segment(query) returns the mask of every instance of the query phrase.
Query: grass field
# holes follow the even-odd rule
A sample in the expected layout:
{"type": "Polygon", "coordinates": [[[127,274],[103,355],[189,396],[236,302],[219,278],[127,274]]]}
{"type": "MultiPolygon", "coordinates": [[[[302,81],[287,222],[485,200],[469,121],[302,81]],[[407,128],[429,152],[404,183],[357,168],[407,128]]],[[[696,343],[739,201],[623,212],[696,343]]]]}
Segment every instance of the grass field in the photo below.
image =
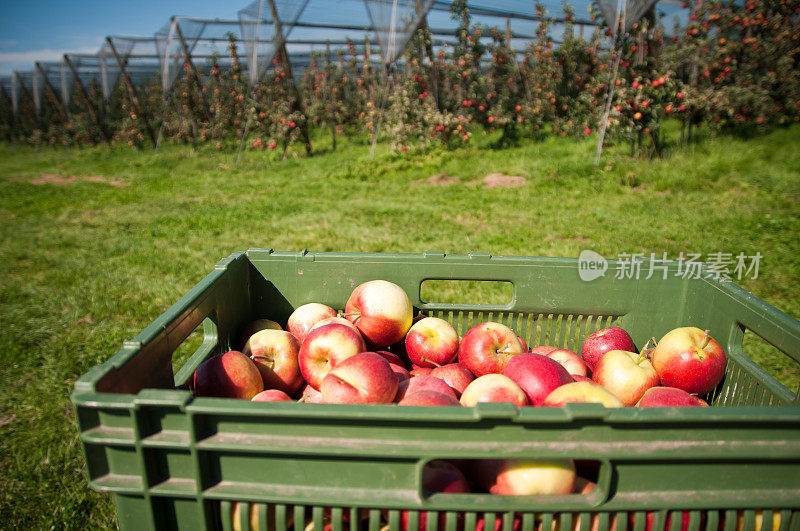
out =
{"type": "MultiPolygon", "coordinates": [[[[599,168],[593,165],[594,142],[552,139],[501,150],[488,149],[491,138],[479,139],[476,146],[456,151],[369,157],[365,143],[344,144],[335,153],[323,148],[314,157],[277,161],[270,152],[246,152],[237,166],[234,154],[171,145],[156,155],[102,147],[68,152],[0,146],[0,261],[5,272],[0,298],[0,529],[105,528],[113,526],[114,510],[109,499],[86,488],[69,395],[75,378],[114,353],[123,341],[135,335],[200,280],[221,257],[253,246],[282,250],[418,252],[426,250],[545,256],[576,256],[586,248],[611,258],[623,253],[666,253],[674,259],[682,252],[763,254],[757,278],[746,277],[739,284],[796,318],[800,316],[800,127],[796,126],[753,139],[707,138],[655,160],[629,159],[625,145],[610,151],[599,168]],[[525,178],[523,186],[486,188],[480,180],[492,172],[525,178]],[[426,180],[440,174],[438,186],[426,180]]],[[[800,369],[767,349],[759,349],[756,360],[794,390],[800,385],[800,369]]]]}

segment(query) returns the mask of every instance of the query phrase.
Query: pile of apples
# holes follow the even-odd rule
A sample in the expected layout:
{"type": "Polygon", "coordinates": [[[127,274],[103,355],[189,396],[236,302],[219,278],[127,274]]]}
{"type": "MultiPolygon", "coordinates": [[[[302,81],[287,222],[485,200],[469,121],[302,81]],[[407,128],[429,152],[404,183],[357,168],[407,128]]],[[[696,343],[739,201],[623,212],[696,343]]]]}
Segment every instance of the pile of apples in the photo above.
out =
{"type": "MultiPolygon", "coordinates": [[[[357,286],[347,300],[343,314],[320,302],[301,305],[289,316],[286,331],[277,323],[264,319],[251,323],[241,337],[242,347],[208,359],[193,373],[192,386],[196,396],[237,398],[258,401],[292,401],[340,404],[397,404],[401,406],[473,406],[482,402],[509,402],[517,406],[556,407],[575,402],[596,402],[608,407],[638,406],[642,407],[708,406],[698,395],[712,390],[723,378],[727,360],[722,348],[706,331],[692,327],[677,328],[666,334],[653,348],[638,353],[628,332],[616,326],[599,330],[586,338],[579,353],[549,345],[530,348],[512,329],[498,322],[483,322],[471,328],[461,338],[450,323],[440,318],[413,315],[413,304],[401,287],[384,280],[372,280],[357,286]]],[[[498,494],[562,494],[574,492],[579,484],[574,462],[567,460],[551,462],[528,462],[516,460],[484,460],[495,467],[477,475],[490,478],[481,482],[486,491],[498,494]],[[531,476],[531,466],[540,472],[531,476]]]]}

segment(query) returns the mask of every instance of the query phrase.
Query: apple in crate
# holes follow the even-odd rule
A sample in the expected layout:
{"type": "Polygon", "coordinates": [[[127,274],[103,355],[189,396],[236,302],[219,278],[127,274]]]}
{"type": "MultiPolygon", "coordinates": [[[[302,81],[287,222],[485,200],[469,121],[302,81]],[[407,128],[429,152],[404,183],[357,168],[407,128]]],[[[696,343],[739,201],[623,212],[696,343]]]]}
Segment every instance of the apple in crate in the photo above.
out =
{"type": "Polygon", "coordinates": [[[412,324],[413,316],[413,309],[411,301],[403,289],[393,283],[383,280],[372,280],[359,285],[352,292],[345,305],[345,315],[358,329],[367,341],[378,348],[386,347],[404,338],[412,324]]]}
{"type": "Polygon", "coordinates": [[[482,402],[508,402],[520,407],[528,405],[528,399],[524,391],[510,378],[501,374],[491,373],[478,377],[467,386],[461,396],[460,400],[461,406],[470,407],[482,402]]]}
{"type": "Polygon", "coordinates": [[[652,362],[664,386],[675,387],[692,394],[703,394],[715,388],[725,374],[727,359],[722,347],[711,337],[709,332],[695,327],[681,327],[668,332],[658,343],[651,354],[652,362]]]}
{"type": "Polygon", "coordinates": [[[362,404],[391,403],[397,393],[398,385],[398,379],[386,359],[372,352],[362,352],[349,357],[337,363],[326,375],[319,386],[324,403],[349,404],[362,404]]]}
{"type": "Polygon", "coordinates": [[[277,389],[268,389],[261,392],[254,396],[251,400],[258,402],[270,402],[289,401],[293,401],[292,398],[282,391],[277,389]]]}
{"type": "Polygon", "coordinates": [[[546,345],[539,346],[533,347],[528,351],[538,354],[543,355],[547,355],[552,352],[559,349],[557,347],[546,345]]]}
{"type": "Polygon", "coordinates": [[[433,369],[430,373],[431,376],[441,379],[456,391],[457,397],[460,397],[464,390],[475,378],[473,374],[461,363],[451,363],[433,369]]]}
{"type": "Polygon", "coordinates": [[[313,330],[322,326],[329,324],[342,324],[347,326],[358,332],[358,328],[351,322],[343,317],[336,316],[323,319],[314,324],[309,331],[313,330]]]}
{"type": "Polygon", "coordinates": [[[313,329],[301,345],[298,356],[298,360],[301,372],[306,382],[316,389],[320,389],[321,382],[327,373],[340,362],[350,357],[366,350],[364,341],[358,332],[349,326],[337,323],[333,323],[313,329]]]}
{"type": "Polygon", "coordinates": [[[559,407],[569,403],[599,403],[609,408],[623,407],[622,401],[616,396],[598,384],[592,381],[581,381],[579,382],[567,383],[553,390],[545,399],[541,405],[545,407],[559,407]]]}
{"type": "Polygon", "coordinates": [[[409,395],[425,390],[438,392],[452,397],[453,399],[457,399],[456,392],[447,383],[442,380],[429,375],[418,375],[406,380],[399,382],[395,399],[395,401],[400,401],[409,395]]]}
{"type": "Polygon", "coordinates": [[[459,401],[451,395],[427,389],[423,389],[412,393],[406,393],[401,400],[398,401],[398,405],[403,406],[460,406],[459,401]]]}
{"type": "Polygon", "coordinates": [[[498,460],[492,469],[497,473],[488,476],[489,481],[484,485],[491,494],[504,495],[537,495],[570,494],[574,490],[577,476],[574,461],[570,459],[556,459],[548,460],[540,459],[510,458],[498,460]]]}
{"type": "MultiPolygon", "coordinates": [[[[422,487],[424,494],[439,493],[456,494],[469,493],[469,485],[464,475],[459,468],[447,461],[438,459],[427,462],[422,469],[422,487]]],[[[410,526],[410,511],[404,510],[401,513],[401,530],[406,531],[425,531],[427,527],[427,511],[419,511],[417,527],[410,526]]],[[[445,531],[446,523],[446,516],[444,512],[440,512],[437,530],[445,531]]],[[[460,529],[460,525],[455,526],[460,529]]]]}
{"type": "Polygon", "coordinates": [[[613,350],[606,353],[597,364],[593,373],[592,379],[619,398],[625,406],[634,406],[647,390],[660,384],[659,377],[650,361],[644,355],[633,352],[618,350],[613,350]]]}
{"type": "Polygon", "coordinates": [[[287,328],[301,343],[314,325],[319,321],[337,316],[337,312],[329,306],[319,303],[312,302],[300,306],[293,311],[288,320],[287,324],[287,328]]]}
{"type": "Polygon", "coordinates": [[[299,390],[303,383],[303,377],[300,371],[298,356],[300,349],[300,343],[294,335],[283,330],[265,329],[254,334],[247,343],[244,353],[250,356],[261,374],[265,389],[279,389],[290,395],[299,390]]]}
{"type": "Polygon", "coordinates": [[[588,376],[588,368],[583,359],[576,353],[567,349],[555,349],[544,355],[551,359],[555,360],[565,368],[570,375],[575,376],[575,375],[584,376],[588,376]]]}
{"type": "Polygon", "coordinates": [[[259,370],[250,358],[241,352],[232,350],[210,358],[202,363],[195,371],[192,378],[194,391],[196,396],[203,397],[236,398],[249,400],[264,389],[263,382],[259,370]]]}
{"type": "Polygon", "coordinates": [[[674,387],[659,386],[648,389],[635,406],[642,407],[708,407],[708,403],[696,396],[674,387]]]}
{"type": "Polygon", "coordinates": [[[554,360],[542,355],[533,353],[525,353],[514,357],[503,370],[503,374],[515,382],[525,393],[529,401],[530,405],[537,406],[541,405],[549,394],[555,389],[574,380],[563,366],[554,360]]]}
{"type": "Polygon", "coordinates": [[[405,367],[400,357],[393,353],[388,351],[376,351],[374,352],[388,361],[392,369],[398,377],[401,382],[413,377],[405,367]]]}
{"type": "Polygon", "coordinates": [[[501,373],[511,359],[523,352],[521,343],[513,330],[503,324],[489,321],[473,326],[464,336],[459,344],[458,360],[477,377],[493,373],[501,373]]]}
{"type": "Polygon", "coordinates": [[[306,384],[303,389],[301,397],[298,401],[304,403],[323,403],[322,396],[320,392],[309,384],[306,384]]]}
{"type": "Polygon", "coordinates": [[[246,343],[252,335],[264,329],[283,330],[280,324],[270,319],[262,318],[264,319],[258,319],[249,323],[242,332],[240,336],[240,343],[242,346],[242,351],[246,350],[246,343]]]}
{"type": "Polygon", "coordinates": [[[586,337],[581,348],[581,355],[588,368],[593,372],[597,364],[606,352],[613,350],[637,351],[630,336],[625,330],[619,327],[608,327],[595,332],[586,337]]]}
{"type": "Polygon", "coordinates": [[[433,368],[451,363],[456,357],[458,353],[459,339],[458,333],[450,323],[442,319],[434,317],[426,317],[413,324],[405,336],[405,349],[410,360],[417,366],[433,368]]]}

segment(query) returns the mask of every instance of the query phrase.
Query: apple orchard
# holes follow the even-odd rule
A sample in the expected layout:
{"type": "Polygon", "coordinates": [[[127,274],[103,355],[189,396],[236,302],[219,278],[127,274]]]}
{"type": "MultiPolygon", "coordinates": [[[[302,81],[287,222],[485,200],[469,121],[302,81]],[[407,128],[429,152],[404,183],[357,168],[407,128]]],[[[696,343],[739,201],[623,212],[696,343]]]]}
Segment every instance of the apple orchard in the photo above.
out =
{"type": "MultiPolygon", "coordinates": [[[[638,21],[611,51],[610,29],[599,18],[592,34],[584,36],[573,27],[574,12],[565,4],[563,19],[554,20],[542,4],[537,4],[538,28],[524,49],[513,50],[504,29],[473,25],[465,0],[453,1],[451,18],[458,23],[454,42],[431,53],[431,35],[424,27],[413,36],[400,62],[389,71],[366,61],[353,45],[334,56],[313,55],[309,67],[294,72],[297,90],[279,57],[252,94],[239,58],[241,43],[231,34],[224,70],[214,58],[198,66],[204,75],[185,75],[177,81],[164,113],[161,84],[156,78],[139,88],[141,113],[137,113],[124,87],[120,83],[105,112],[104,130],[91,120],[80,98],[74,98],[65,119],[48,93],[38,119],[29,96],[20,98],[18,118],[12,119],[8,102],[0,104],[0,137],[31,144],[60,146],[94,144],[103,140],[139,148],[148,144],[147,123],[161,126],[165,141],[202,143],[219,150],[236,150],[245,130],[248,149],[283,152],[294,142],[311,152],[309,130],[342,138],[373,135],[381,121],[380,139],[402,152],[439,145],[451,148],[470,143],[474,134],[495,133],[498,145],[550,135],[579,138],[598,133],[612,87],[605,143],[629,143],[632,153],[658,154],[665,144],[664,121],[673,120],[680,124],[682,143],[699,127],[723,133],[749,134],[800,121],[800,0],[698,1],[684,3],[686,27],[664,28],[653,12],[638,21]],[[558,41],[552,31],[559,24],[558,41]]],[[[100,89],[95,81],[88,86],[89,95],[101,109],[100,89]]]]}

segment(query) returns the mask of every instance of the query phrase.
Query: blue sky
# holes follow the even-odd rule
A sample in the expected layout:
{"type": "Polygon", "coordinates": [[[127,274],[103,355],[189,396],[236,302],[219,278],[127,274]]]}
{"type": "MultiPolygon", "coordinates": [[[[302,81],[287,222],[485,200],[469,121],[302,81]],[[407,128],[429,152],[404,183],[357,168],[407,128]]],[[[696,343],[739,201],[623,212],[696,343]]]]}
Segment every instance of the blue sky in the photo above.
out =
{"type": "Polygon", "coordinates": [[[10,74],[14,70],[31,71],[35,61],[58,61],[65,52],[86,53],[96,53],[107,35],[151,35],[174,15],[229,19],[236,19],[237,11],[249,4],[250,0],[233,1],[219,0],[136,0],[130,1],[70,0],[0,0],[0,75],[10,74]]]}

